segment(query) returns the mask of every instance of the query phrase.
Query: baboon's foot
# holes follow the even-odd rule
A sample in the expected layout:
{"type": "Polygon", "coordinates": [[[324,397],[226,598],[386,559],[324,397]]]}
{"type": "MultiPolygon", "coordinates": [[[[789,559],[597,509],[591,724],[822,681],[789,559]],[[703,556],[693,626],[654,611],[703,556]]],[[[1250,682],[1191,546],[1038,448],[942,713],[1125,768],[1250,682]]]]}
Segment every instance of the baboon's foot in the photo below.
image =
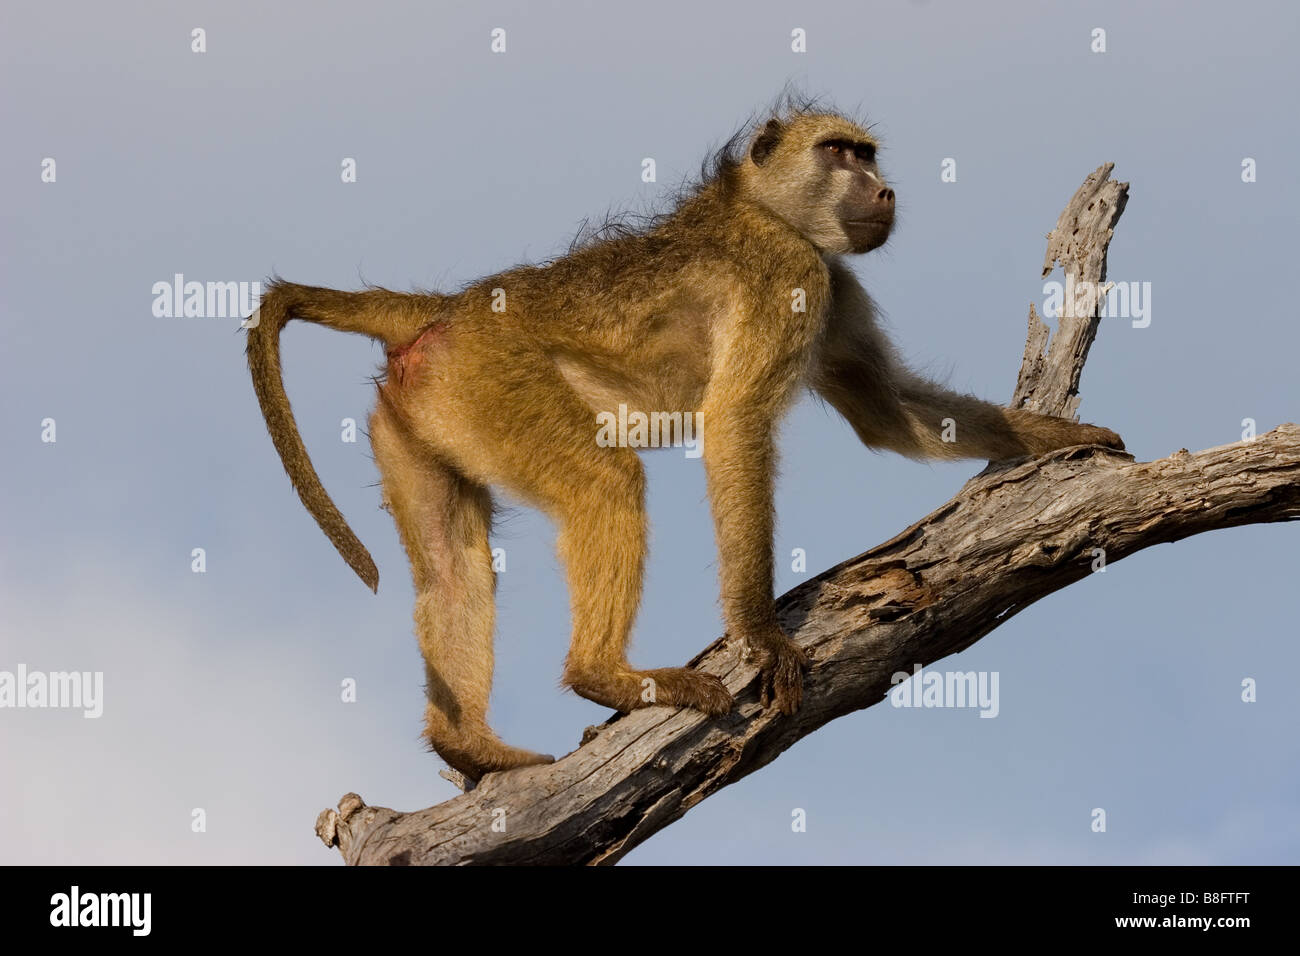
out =
{"type": "Polygon", "coordinates": [[[664,668],[641,672],[642,679],[652,681],[657,699],[644,704],[656,703],[694,709],[713,716],[723,715],[731,711],[734,705],[734,700],[721,679],[713,675],[689,668],[664,668]]]}
{"type": "Polygon", "coordinates": [[[490,730],[477,734],[450,732],[440,718],[435,726],[432,720],[425,737],[434,751],[453,768],[475,782],[488,773],[505,771],[521,767],[554,763],[555,757],[507,745],[498,739],[490,730]]]}
{"type": "Polygon", "coordinates": [[[431,748],[454,769],[476,782],[489,773],[505,771],[522,767],[555,763],[553,755],[542,754],[501,744],[490,747],[478,747],[471,750],[464,748],[445,748],[434,742],[431,748]]]}
{"type": "Polygon", "coordinates": [[[790,715],[798,711],[802,698],[802,671],[809,665],[809,660],[801,648],[778,629],[760,639],[748,641],[754,659],[760,668],[760,702],[763,707],[773,706],[783,714],[790,715]]]}
{"type": "Polygon", "coordinates": [[[585,698],[625,713],[637,708],[658,705],[690,708],[714,716],[729,713],[735,703],[722,681],[718,677],[688,668],[664,668],[651,670],[603,674],[579,671],[566,671],[565,681],[574,691],[585,698]]]}

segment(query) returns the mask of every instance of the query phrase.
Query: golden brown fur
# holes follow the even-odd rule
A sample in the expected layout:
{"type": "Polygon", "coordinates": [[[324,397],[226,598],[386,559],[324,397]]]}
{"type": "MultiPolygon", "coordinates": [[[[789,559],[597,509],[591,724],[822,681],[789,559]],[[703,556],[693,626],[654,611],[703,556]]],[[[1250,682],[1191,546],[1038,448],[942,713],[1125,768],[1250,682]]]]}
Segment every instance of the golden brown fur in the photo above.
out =
{"type": "Polygon", "coordinates": [[[488,543],[492,486],[534,504],[556,519],[571,594],[573,636],[563,678],[579,694],[622,711],[656,702],[724,714],[733,702],[719,679],[684,667],[638,672],[625,656],[640,598],[646,534],[643,467],[634,449],[597,445],[595,413],[618,408],[702,413],[705,464],[719,552],[722,603],[729,635],[753,649],[762,671],[762,697],[789,714],[799,705],[804,655],[777,624],[773,599],[774,427],[803,384],[814,388],[845,416],[864,443],[919,457],[1009,457],[1094,441],[1122,447],[1114,432],[1000,407],[948,391],[907,371],[878,327],[870,300],[839,257],[883,244],[893,220],[893,195],[874,164],[874,142],[865,129],[834,113],[794,108],[775,116],[748,136],[744,153],[728,148],[703,183],[645,229],[598,238],[545,265],[520,267],[480,281],[453,295],[402,295],[381,290],[347,293],[275,282],[269,287],[247,349],[254,383],[272,438],[304,503],[351,566],[374,588],[375,565],[324,491],[298,434],[281,381],[277,335],[295,317],[371,336],[389,346],[389,367],[370,426],[384,492],[410,560],[417,596],[415,617],[428,683],[427,736],[436,752],[469,777],[551,759],[505,745],[485,723],[493,664],[494,580],[488,543]],[[943,419],[955,421],[955,441],[943,441],[943,419]]]}

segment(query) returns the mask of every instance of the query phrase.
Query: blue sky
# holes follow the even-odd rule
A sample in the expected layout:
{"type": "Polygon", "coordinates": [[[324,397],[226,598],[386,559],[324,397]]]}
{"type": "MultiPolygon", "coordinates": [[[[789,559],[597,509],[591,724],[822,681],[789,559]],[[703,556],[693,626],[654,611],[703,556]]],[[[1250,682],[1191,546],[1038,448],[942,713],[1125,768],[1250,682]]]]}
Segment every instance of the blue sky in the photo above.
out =
{"type": "MultiPolygon", "coordinates": [[[[1296,6],[1273,3],[681,3],[635,4],[13,4],[3,12],[0,306],[0,436],[0,669],[104,671],[104,714],[0,709],[0,862],[337,863],[311,832],[316,813],[352,789],[372,803],[414,810],[455,794],[420,743],[423,674],[411,629],[409,573],[364,443],[340,442],[340,420],[366,416],[379,348],[363,339],[293,326],[284,337],[287,385],[318,471],[382,571],[378,597],[357,582],[292,494],[257,412],[235,319],[154,317],[151,286],[179,272],[199,281],[256,281],[275,271],[293,281],[339,287],[450,288],[513,263],[561,254],[583,218],[654,203],[790,80],[870,118],[885,141],[881,164],[899,193],[900,223],[888,247],[855,262],[907,357],[961,389],[1004,402],[1014,388],[1029,301],[1041,301],[1043,238],[1082,177],[1106,160],[1133,187],[1110,251],[1110,279],[1152,283],[1151,326],[1105,321],[1083,377],[1081,418],[1117,429],[1140,460],[1236,441],[1248,416],[1263,430],[1300,418],[1295,372],[1300,336],[1282,281],[1293,269],[1300,190],[1288,165],[1300,145],[1294,115],[1296,6]],[[507,29],[507,53],[489,53],[491,28],[507,29]],[[358,182],[340,183],[342,157],[357,158],[358,182]],[[357,703],[339,703],[342,679],[358,681],[357,703]],[[957,160],[958,182],[940,183],[940,162],[957,160]],[[190,52],[192,28],[206,29],[207,53],[190,52]],[[644,156],[656,158],[658,182],[640,181],[644,156]],[[807,53],[790,52],[794,27],[807,30],[807,53]],[[1107,53],[1090,52],[1093,28],[1106,29],[1107,53]],[[1242,158],[1257,160],[1258,181],[1241,182],[1242,158]],[[207,832],[190,832],[193,808],[207,811],[207,832]],[[57,443],[41,442],[42,419],[57,421],[57,443]],[[43,158],[57,160],[57,182],[41,182],[43,158]],[[207,572],[191,572],[193,548],[206,549],[207,572]]],[[[876,707],[836,721],[635,850],[626,863],[1300,863],[1295,675],[1300,667],[1294,594],[1300,528],[1273,525],[1214,533],[1141,553],[1027,609],[942,668],[1000,673],[1000,714],[876,707]],[[1091,832],[1092,808],[1107,809],[1108,832],[1091,832]],[[1239,700],[1245,677],[1258,681],[1257,703],[1239,700]],[[807,833],[791,833],[792,809],[807,811],[807,833]]],[[[947,500],[982,464],[920,464],[864,450],[834,413],[804,400],[785,423],[778,499],[778,590],[800,582],[787,556],[803,547],[811,574],[878,543],[947,500]]],[[[515,506],[493,537],[509,561],[501,580],[493,725],[510,743],[562,755],[608,712],[559,688],[569,612],[549,522],[515,506]]],[[[650,456],[651,562],[632,660],[647,667],[681,664],[720,633],[715,555],[700,460],[665,451],[650,456]]]]}

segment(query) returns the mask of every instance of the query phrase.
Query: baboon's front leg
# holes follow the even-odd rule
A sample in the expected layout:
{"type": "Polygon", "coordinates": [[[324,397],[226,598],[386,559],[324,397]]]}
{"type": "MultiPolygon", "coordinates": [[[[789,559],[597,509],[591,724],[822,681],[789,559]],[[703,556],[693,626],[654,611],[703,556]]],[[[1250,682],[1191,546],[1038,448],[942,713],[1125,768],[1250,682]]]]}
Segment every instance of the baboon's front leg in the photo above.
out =
{"type": "Polygon", "coordinates": [[[594,444],[571,457],[562,473],[573,485],[560,497],[558,547],[565,563],[571,594],[573,637],[563,679],[579,695],[623,712],[656,704],[693,708],[716,716],[729,711],[734,702],[719,678],[688,668],[667,668],[645,671],[633,670],[626,657],[628,639],[641,596],[646,538],[643,468],[635,453],[627,448],[596,448],[594,444]]]}
{"type": "Polygon", "coordinates": [[[784,714],[794,714],[802,699],[802,671],[808,662],[806,655],[783,631],[777,621],[774,597],[774,534],[773,481],[775,467],[774,420],[758,404],[748,409],[741,400],[732,408],[704,407],[704,458],[718,546],[723,610],[729,636],[744,642],[757,659],[761,672],[760,698],[764,706],[772,703],[784,714]]]}
{"type": "Polygon", "coordinates": [[[833,306],[808,374],[808,383],[845,417],[865,445],[894,450],[910,457],[947,459],[980,458],[995,460],[1037,454],[1072,445],[1099,444],[1123,450],[1121,437],[1109,429],[1018,409],[1010,409],[947,389],[907,369],[876,321],[874,305],[847,266],[837,261],[830,264],[834,292],[833,306]]]}
{"type": "Polygon", "coordinates": [[[996,460],[1038,454],[1073,445],[1099,444],[1122,450],[1124,446],[1120,436],[1110,429],[1019,409],[1010,409],[952,391],[905,371],[898,378],[898,395],[908,426],[892,447],[913,455],[938,458],[981,458],[996,460]]]}

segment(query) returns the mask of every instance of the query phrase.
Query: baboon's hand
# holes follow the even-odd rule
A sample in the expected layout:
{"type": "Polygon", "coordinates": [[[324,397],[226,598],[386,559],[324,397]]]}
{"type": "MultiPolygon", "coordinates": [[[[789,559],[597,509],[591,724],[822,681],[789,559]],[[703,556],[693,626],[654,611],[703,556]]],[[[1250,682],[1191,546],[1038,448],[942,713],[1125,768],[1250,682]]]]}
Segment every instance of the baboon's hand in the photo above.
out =
{"type": "Polygon", "coordinates": [[[773,705],[783,714],[790,715],[796,712],[802,700],[802,671],[810,664],[806,654],[777,627],[774,633],[764,635],[763,639],[751,641],[751,646],[760,668],[760,704],[765,707],[773,705]]]}
{"type": "Polygon", "coordinates": [[[1125,450],[1124,442],[1116,432],[1104,427],[1087,424],[1079,424],[1081,443],[1102,445],[1121,451],[1125,450]]]}

